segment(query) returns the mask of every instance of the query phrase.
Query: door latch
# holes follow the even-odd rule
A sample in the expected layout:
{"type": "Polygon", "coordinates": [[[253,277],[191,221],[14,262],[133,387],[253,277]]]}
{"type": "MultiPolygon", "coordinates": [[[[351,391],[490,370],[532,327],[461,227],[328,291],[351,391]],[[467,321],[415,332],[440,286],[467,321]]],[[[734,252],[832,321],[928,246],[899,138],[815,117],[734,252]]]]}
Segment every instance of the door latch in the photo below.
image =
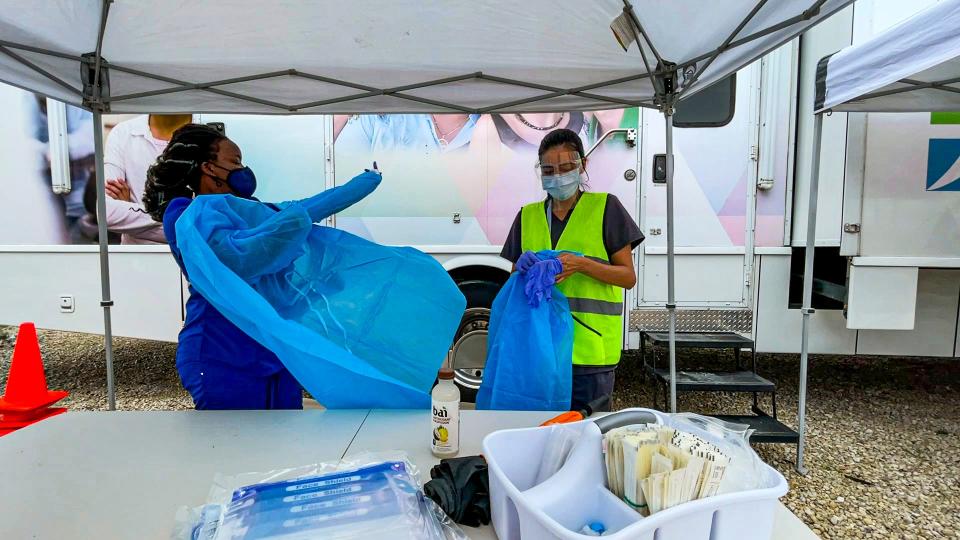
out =
{"type": "Polygon", "coordinates": [[[844,223],[843,229],[845,233],[854,234],[859,234],[861,231],[861,225],[858,223],[844,223]]]}

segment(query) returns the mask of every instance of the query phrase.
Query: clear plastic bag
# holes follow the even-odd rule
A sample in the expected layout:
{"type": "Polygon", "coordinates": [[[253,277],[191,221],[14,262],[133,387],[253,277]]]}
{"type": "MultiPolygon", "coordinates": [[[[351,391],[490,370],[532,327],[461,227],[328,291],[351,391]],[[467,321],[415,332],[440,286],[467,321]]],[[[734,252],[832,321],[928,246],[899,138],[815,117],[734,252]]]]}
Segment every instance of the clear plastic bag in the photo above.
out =
{"type": "Polygon", "coordinates": [[[665,414],[666,424],[678,430],[696,433],[717,446],[731,459],[720,485],[719,494],[756,489],[765,485],[765,470],[762,461],[750,445],[749,439],[753,432],[747,425],[728,422],[712,417],[691,413],[678,413],[674,414],[665,414]]]}
{"type": "Polygon", "coordinates": [[[563,424],[553,426],[543,453],[534,485],[538,485],[553,476],[565,463],[571,451],[580,438],[583,428],[580,424],[571,425],[563,424]]]}
{"type": "Polygon", "coordinates": [[[183,508],[178,513],[173,538],[184,540],[228,540],[282,538],[286,540],[314,538],[345,540],[391,539],[468,540],[463,532],[423,492],[419,473],[403,453],[365,453],[341,461],[259,473],[248,473],[232,476],[219,475],[215,480],[206,505],[194,509],[183,508]]]}

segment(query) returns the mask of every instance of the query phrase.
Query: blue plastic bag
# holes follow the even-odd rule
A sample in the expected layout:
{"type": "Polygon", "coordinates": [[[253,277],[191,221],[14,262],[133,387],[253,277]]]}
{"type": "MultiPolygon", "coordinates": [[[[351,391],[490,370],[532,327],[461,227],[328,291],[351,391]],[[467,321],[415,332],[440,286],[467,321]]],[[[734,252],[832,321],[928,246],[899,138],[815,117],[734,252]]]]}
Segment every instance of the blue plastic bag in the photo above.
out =
{"type": "Polygon", "coordinates": [[[566,411],[570,408],[572,377],[573,323],[567,299],[553,284],[555,277],[561,270],[556,251],[542,251],[537,254],[541,261],[524,273],[514,272],[494,300],[488,332],[488,346],[483,381],[477,395],[476,409],[566,411]]]}
{"type": "Polygon", "coordinates": [[[312,224],[326,213],[342,206],[350,194],[344,191],[275,207],[231,196],[203,196],[195,199],[176,223],[178,244],[192,285],[231,322],[277,355],[290,372],[320,402],[329,408],[428,408],[430,401],[429,392],[448,350],[465,306],[465,299],[443,268],[431,257],[410,247],[384,247],[337,229],[312,224]]]}

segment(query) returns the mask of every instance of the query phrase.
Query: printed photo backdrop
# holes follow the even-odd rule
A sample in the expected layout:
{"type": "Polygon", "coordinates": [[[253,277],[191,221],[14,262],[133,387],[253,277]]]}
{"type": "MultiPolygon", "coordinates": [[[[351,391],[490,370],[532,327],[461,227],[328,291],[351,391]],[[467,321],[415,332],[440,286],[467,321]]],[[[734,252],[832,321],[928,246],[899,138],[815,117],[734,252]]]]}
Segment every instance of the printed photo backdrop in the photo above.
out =
{"type": "MultiPolygon", "coordinates": [[[[390,244],[494,246],[502,244],[520,207],[545,197],[535,172],[538,144],[552,129],[567,128],[579,133],[587,150],[608,130],[616,128],[638,128],[638,109],[592,112],[486,115],[364,115],[335,117],[335,156],[337,184],[341,184],[376,161],[384,176],[384,182],[374,195],[338,216],[337,226],[378,242],[390,244]]],[[[637,168],[638,147],[628,147],[622,134],[608,139],[588,158],[588,190],[611,192],[637,217],[636,185],[624,179],[624,171],[637,168]]]]}

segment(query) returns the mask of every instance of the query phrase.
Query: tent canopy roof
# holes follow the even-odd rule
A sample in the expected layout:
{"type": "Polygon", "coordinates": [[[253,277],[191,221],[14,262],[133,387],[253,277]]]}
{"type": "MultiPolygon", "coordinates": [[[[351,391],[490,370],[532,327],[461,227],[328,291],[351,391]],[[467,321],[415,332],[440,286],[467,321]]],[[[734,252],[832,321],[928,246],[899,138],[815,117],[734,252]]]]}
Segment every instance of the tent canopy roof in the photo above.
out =
{"type": "Polygon", "coordinates": [[[818,67],[815,110],[819,112],[826,110],[871,112],[901,112],[960,111],[960,9],[960,0],[943,0],[867,41],[844,49],[822,60],[818,67]]]}
{"type": "Polygon", "coordinates": [[[630,5],[622,0],[488,0],[484,2],[448,0],[340,2],[336,0],[271,2],[256,0],[196,0],[191,2],[124,0],[34,0],[26,8],[21,0],[0,0],[0,81],[78,105],[98,107],[91,82],[102,79],[106,86],[99,102],[111,113],[171,112],[295,113],[434,112],[525,112],[653,106],[655,91],[651,78],[660,60],[681,66],[678,88],[681,99],[727,76],[853,1],[849,0],[674,0],[632,0],[638,26],[627,26],[641,38],[624,51],[615,40],[610,25],[630,5]],[[96,51],[101,51],[101,76],[81,77],[81,71],[96,72],[96,51]]]}

